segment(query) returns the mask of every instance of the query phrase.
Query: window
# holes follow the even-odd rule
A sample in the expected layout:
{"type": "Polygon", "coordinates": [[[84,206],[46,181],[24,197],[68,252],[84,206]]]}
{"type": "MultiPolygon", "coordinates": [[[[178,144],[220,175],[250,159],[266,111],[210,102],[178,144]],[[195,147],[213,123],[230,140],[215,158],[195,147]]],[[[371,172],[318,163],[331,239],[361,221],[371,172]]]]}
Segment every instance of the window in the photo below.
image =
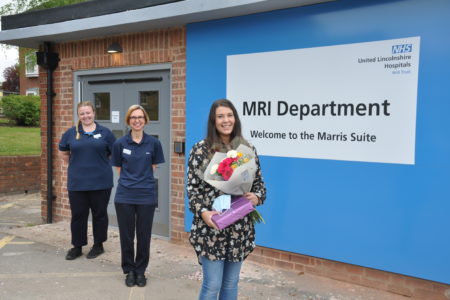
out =
{"type": "Polygon", "coordinates": [[[157,91],[140,91],[140,104],[146,111],[151,121],[159,121],[159,92],[157,91]]]}
{"type": "Polygon", "coordinates": [[[34,52],[30,53],[25,54],[25,73],[26,77],[38,77],[38,67],[36,59],[36,53],[34,52]]]}
{"type": "Polygon", "coordinates": [[[26,93],[27,97],[29,95],[39,96],[39,89],[37,88],[30,88],[26,90],[26,93]]]}
{"type": "Polygon", "coordinates": [[[96,111],[96,118],[99,120],[109,121],[110,119],[110,93],[104,92],[102,93],[94,93],[94,103],[96,111]]]}

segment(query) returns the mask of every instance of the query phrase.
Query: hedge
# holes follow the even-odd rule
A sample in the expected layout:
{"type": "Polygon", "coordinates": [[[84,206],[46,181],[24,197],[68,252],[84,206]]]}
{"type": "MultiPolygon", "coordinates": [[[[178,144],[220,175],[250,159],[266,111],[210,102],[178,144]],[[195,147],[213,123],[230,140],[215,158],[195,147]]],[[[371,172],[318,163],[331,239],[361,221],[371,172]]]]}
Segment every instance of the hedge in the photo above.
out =
{"type": "Polygon", "coordinates": [[[40,96],[35,96],[9,95],[3,97],[1,103],[5,116],[12,120],[16,121],[17,125],[34,126],[39,125],[40,113],[40,96]]]}

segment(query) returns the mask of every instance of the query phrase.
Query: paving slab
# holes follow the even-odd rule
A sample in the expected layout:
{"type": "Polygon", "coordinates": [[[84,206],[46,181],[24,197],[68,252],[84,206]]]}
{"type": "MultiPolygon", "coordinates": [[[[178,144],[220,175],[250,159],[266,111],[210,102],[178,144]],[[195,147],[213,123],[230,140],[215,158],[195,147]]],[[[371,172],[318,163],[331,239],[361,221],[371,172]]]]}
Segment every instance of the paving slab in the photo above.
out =
{"type": "MultiPolygon", "coordinates": [[[[118,229],[111,225],[108,231],[108,240],[104,245],[106,252],[95,259],[88,260],[85,256],[91,245],[83,248],[84,255],[72,261],[65,261],[65,253],[70,247],[70,226],[68,222],[62,222],[51,224],[43,224],[40,215],[40,198],[38,194],[30,195],[0,195],[0,299],[126,299],[130,300],[137,299],[167,300],[174,299],[197,299],[202,277],[202,272],[192,248],[188,246],[175,244],[157,237],[152,238],[150,265],[146,274],[149,279],[147,286],[143,288],[136,287],[130,288],[125,286],[124,279],[120,266],[120,249],[118,229]]],[[[246,260],[243,266],[239,288],[239,300],[274,300],[278,299],[321,300],[404,300],[407,297],[318,276],[295,272],[291,272],[246,260]]],[[[91,228],[89,239],[92,244],[91,228]]]]}

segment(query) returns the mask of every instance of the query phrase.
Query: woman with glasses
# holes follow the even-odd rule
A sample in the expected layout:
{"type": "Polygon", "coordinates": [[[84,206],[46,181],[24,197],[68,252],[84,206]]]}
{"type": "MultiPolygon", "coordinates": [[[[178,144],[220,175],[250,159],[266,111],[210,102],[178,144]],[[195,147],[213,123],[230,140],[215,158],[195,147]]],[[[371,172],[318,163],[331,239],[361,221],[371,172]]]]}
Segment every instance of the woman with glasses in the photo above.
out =
{"type": "Polygon", "coordinates": [[[121,264],[123,271],[126,275],[125,284],[129,287],[136,285],[142,287],[146,285],[146,278],[144,274],[149,262],[152,224],[155,209],[157,202],[157,188],[154,176],[156,165],[165,162],[160,141],[144,132],[144,127],[149,121],[148,114],[141,105],[131,105],[126,114],[125,121],[131,129],[128,134],[118,139],[113,145],[112,158],[112,164],[118,169],[119,179],[115,197],[115,205],[120,235],[121,253],[121,264]],[[134,241],[135,234],[137,242],[135,254],[134,241]]]}

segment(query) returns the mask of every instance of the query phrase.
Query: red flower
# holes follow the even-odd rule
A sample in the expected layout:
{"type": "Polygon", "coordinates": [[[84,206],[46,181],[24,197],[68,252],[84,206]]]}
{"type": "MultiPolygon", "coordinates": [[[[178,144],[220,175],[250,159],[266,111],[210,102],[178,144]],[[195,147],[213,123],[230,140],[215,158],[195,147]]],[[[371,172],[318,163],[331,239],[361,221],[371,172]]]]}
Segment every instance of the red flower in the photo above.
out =
{"type": "Polygon", "coordinates": [[[236,161],[237,161],[237,158],[224,158],[219,164],[217,171],[223,178],[224,180],[228,180],[231,176],[233,172],[232,164],[236,161]]]}
{"type": "Polygon", "coordinates": [[[233,172],[233,169],[231,168],[227,168],[222,175],[222,178],[223,176],[224,180],[228,180],[231,176],[233,172]]]}

